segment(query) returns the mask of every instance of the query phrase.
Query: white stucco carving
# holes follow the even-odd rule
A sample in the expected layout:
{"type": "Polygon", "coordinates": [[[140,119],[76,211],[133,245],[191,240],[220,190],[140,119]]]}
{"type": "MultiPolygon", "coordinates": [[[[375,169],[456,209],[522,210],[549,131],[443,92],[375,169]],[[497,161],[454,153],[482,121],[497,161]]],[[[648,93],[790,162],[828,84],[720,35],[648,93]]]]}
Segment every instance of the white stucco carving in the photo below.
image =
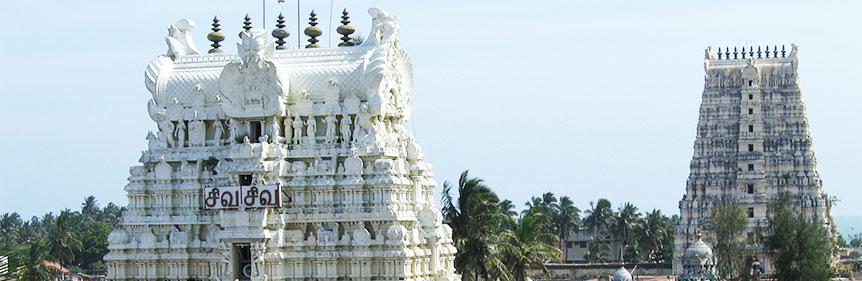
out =
{"type": "Polygon", "coordinates": [[[455,250],[451,240],[451,229],[440,221],[440,209],[433,204],[434,183],[430,164],[424,162],[414,136],[402,126],[411,115],[412,67],[406,52],[398,44],[399,28],[395,17],[379,9],[372,9],[372,36],[361,46],[333,48],[273,50],[263,30],[242,31],[238,53],[198,54],[182,48],[191,45],[189,29],[178,23],[176,37],[169,38],[172,53],[155,58],[145,69],[145,86],[152,96],[146,107],[154,124],[147,136],[148,148],[140,158],[141,164],[131,168],[126,191],[130,202],[118,228],[109,235],[109,254],[105,256],[109,280],[235,280],[248,275],[250,280],[410,280],[458,281],[453,267],[455,250]],[[266,208],[222,205],[220,210],[205,209],[203,190],[218,187],[247,188],[253,185],[277,185],[281,185],[281,206],[266,208]]]}

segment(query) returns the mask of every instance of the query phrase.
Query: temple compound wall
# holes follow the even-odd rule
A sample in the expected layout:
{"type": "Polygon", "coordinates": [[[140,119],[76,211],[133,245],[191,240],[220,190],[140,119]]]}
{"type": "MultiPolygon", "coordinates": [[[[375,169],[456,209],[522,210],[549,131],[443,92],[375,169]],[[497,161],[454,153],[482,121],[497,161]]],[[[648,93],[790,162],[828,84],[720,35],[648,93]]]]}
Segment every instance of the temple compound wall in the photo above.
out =
{"type": "MultiPolygon", "coordinates": [[[[679,204],[681,219],[675,230],[674,273],[680,274],[683,251],[696,241],[695,236],[698,232],[704,232],[706,241],[710,242],[711,236],[706,223],[712,206],[727,198],[739,204],[745,209],[748,222],[743,239],[753,238],[758,224],[765,226],[768,206],[783,190],[794,194],[794,203],[810,219],[824,222],[829,227],[834,229],[828,196],[822,189],[822,182],[818,173],[799,82],[798,67],[798,48],[793,44],[789,51],[778,46],[741,49],[720,49],[717,54],[708,48],[705,53],[705,81],[693,157],[690,166],[690,174],[686,183],[686,192],[679,204]]],[[[763,262],[766,273],[772,273],[772,268],[762,251],[756,257],[763,262]]]]}
{"type": "Polygon", "coordinates": [[[109,253],[105,256],[110,280],[457,280],[453,265],[455,251],[451,238],[451,228],[442,223],[441,211],[433,202],[432,166],[424,162],[421,147],[403,124],[411,117],[413,78],[411,60],[398,43],[399,27],[395,17],[374,7],[368,11],[373,19],[369,38],[359,46],[348,40],[353,30],[345,10],[339,31],[344,42],[338,48],[319,48],[316,37],[322,33],[312,12],[311,25],[304,33],[310,36],[308,47],[294,49],[283,46],[288,33],[280,16],[278,28],[272,32],[278,45],[269,42],[266,30],[252,28],[248,16],[235,53],[223,53],[218,42],[231,37],[220,33],[217,18],[208,37],[214,47],[204,54],[191,41],[192,20],[182,20],[169,27],[168,53],[155,58],[145,69],[145,84],[152,96],[147,108],[157,130],[146,135],[150,144],[140,157],[140,165],[131,167],[129,181],[125,188],[130,203],[118,226],[109,236],[109,253]]]}

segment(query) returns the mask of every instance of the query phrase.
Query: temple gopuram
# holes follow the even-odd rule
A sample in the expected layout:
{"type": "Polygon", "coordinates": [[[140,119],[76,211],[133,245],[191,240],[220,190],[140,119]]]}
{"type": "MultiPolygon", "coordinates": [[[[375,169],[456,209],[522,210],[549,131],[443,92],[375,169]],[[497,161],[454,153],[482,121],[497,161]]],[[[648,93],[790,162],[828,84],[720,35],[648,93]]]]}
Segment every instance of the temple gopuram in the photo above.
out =
{"type": "MultiPolygon", "coordinates": [[[[822,188],[822,181],[816,167],[817,162],[815,158],[799,81],[798,47],[793,45],[789,48],[775,46],[739,48],[719,48],[717,53],[710,48],[706,49],[704,62],[705,80],[693,156],[690,165],[690,174],[686,183],[686,193],[679,202],[680,220],[675,229],[674,258],[674,274],[682,274],[685,249],[700,241],[695,235],[702,232],[707,242],[713,241],[707,224],[711,208],[722,201],[737,203],[744,209],[747,222],[742,239],[754,240],[758,225],[765,226],[768,214],[768,204],[777,199],[780,193],[786,191],[793,195],[793,203],[809,220],[822,222],[835,233],[835,226],[830,214],[831,202],[822,188]]],[[[758,250],[755,258],[764,262],[765,273],[770,274],[773,270],[764,251],[758,250]]]]}
{"type": "Polygon", "coordinates": [[[219,19],[213,19],[212,30],[207,36],[213,48],[201,53],[192,40],[193,20],[183,19],[168,27],[168,52],[155,58],[145,69],[145,84],[152,97],[147,106],[155,127],[147,136],[148,148],[140,156],[140,165],[131,167],[129,181],[125,188],[129,204],[117,228],[108,236],[110,252],[105,256],[109,280],[398,280],[460,281],[453,268],[455,251],[449,226],[443,224],[440,208],[433,203],[434,182],[431,165],[423,161],[423,153],[413,134],[404,127],[412,112],[413,73],[410,58],[399,44],[400,28],[395,16],[371,7],[372,26],[364,43],[350,36],[354,31],[345,10],[337,32],[343,36],[338,47],[322,48],[317,43],[322,32],[313,11],[306,33],[309,44],[301,48],[285,47],[285,38],[290,35],[280,15],[275,30],[255,29],[247,16],[234,54],[222,47],[221,42],[232,37],[221,33],[219,19]]]}

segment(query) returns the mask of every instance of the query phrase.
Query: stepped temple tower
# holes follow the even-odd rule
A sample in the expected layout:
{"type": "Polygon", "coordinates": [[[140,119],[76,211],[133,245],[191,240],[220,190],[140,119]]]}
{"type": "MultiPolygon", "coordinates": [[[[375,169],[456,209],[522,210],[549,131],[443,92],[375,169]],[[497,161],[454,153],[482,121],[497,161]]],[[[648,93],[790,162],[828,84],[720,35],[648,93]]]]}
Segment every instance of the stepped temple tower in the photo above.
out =
{"type": "Polygon", "coordinates": [[[310,44],[299,49],[284,46],[289,33],[281,15],[273,32],[253,28],[251,19],[246,17],[235,54],[222,49],[220,42],[232,37],[221,33],[219,20],[214,18],[209,36],[213,48],[203,53],[192,43],[192,20],[181,20],[169,27],[167,54],[156,57],[145,69],[145,84],[152,96],[147,108],[157,130],[147,135],[149,145],[140,158],[141,165],[131,167],[127,190],[129,205],[118,226],[108,237],[110,252],[106,256],[109,280],[387,280],[455,281],[461,278],[455,274],[451,228],[441,223],[442,215],[432,198],[435,185],[430,164],[424,162],[420,146],[403,124],[411,117],[413,78],[411,59],[399,44],[399,27],[396,17],[374,7],[368,11],[373,19],[369,38],[359,45],[349,35],[354,32],[345,10],[337,33],[343,35],[340,47],[320,48],[317,37],[323,34],[312,11],[310,26],[304,30],[310,44]]]}
{"type": "MultiPolygon", "coordinates": [[[[767,205],[783,191],[790,191],[795,197],[794,202],[810,219],[823,221],[830,227],[834,227],[830,213],[830,202],[821,187],[822,183],[817,170],[798,78],[798,48],[793,44],[788,52],[784,47],[748,48],[720,49],[716,55],[708,47],[705,59],[705,82],[694,150],[685,194],[679,204],[681,219],[676,228],[673,273],[680,274],[684,250],[697,241],[695,235],[702,230],[708,239],[711,235],[704,225],[713,205],[725,198],[742,205],[748,218],[747,235],[753,237],[758,222],[763,223],[767,215],[767,205]]],[[[772,272],[768,261],[765,266],[767,273],[772,272]]],[[[757,258],[762,261],[766,260],[762,253],[757,258]]]]}

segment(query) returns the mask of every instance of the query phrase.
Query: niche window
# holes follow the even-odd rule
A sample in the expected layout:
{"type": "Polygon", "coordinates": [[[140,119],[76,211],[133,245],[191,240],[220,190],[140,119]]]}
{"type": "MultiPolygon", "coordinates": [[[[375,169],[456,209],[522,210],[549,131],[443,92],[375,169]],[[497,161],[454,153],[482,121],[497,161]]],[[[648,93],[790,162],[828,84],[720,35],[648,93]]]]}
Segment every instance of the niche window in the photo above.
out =
{"type": "Polygon", "coordinates": [[[747,164],[747,170],[750,171],[754,171],[754,164],[747,164]]]}
{"type": "Polygon", "coordinates": [[[747,211],[748,218],[754,218],[754,209],[753,207],[749,207],[748,206],[747,211]]]}
{"type": "Polygon", "coordinates": [[[251,257],[250,248],[250,244],[244,243],[235,243],[233,248],[232,259],[233,274],[232,279],[237,280],[250,280],[252,273],[251,257]]]}
{"type": "Polygon", "coordinates": [[[748,97],[749,100],[753,100],[753,94],[749,94],[748,97]]]}
{"type": "Polygon", "coordinates": [[[754,184],[747,184],[746,189],[747,194],[754,194],[754,184]]]}
{"type": "Polygon", "coordinates": [[[239,182],[241,186],[250,186],[252,183],[252,175],[248,174],[244,175],[239,175],[239,182]]]}
{"type": "Polygon", "coordinates": [[[748,86],[750,87],[753,86],[753,80],[749,80],[748,82],[748,86]]]}
{"type": "Polygon", "coordinates": [[[259,139],[262,135],[262,125],[260,121],[252,121],[251,124],[251,134],[250,139],[251,137],[251,142],[259,142],[259,139]]]}
{"type": "Polygon", "coordinates": [[[749,152],[753,152],[754,150],[754,145],[752,144],[748,144],[748,150],[749,152]]]}
{"type": "Polygon", "coordinates": [[[748,114],[751,115],[753,115],[753,108],[749,108],[748,110],[748,114]]]}
{"type": "Polygon", "coordinates": [[[752,125],[748,125],[748,132],[754,132],[754,126],[752,125]]]}

